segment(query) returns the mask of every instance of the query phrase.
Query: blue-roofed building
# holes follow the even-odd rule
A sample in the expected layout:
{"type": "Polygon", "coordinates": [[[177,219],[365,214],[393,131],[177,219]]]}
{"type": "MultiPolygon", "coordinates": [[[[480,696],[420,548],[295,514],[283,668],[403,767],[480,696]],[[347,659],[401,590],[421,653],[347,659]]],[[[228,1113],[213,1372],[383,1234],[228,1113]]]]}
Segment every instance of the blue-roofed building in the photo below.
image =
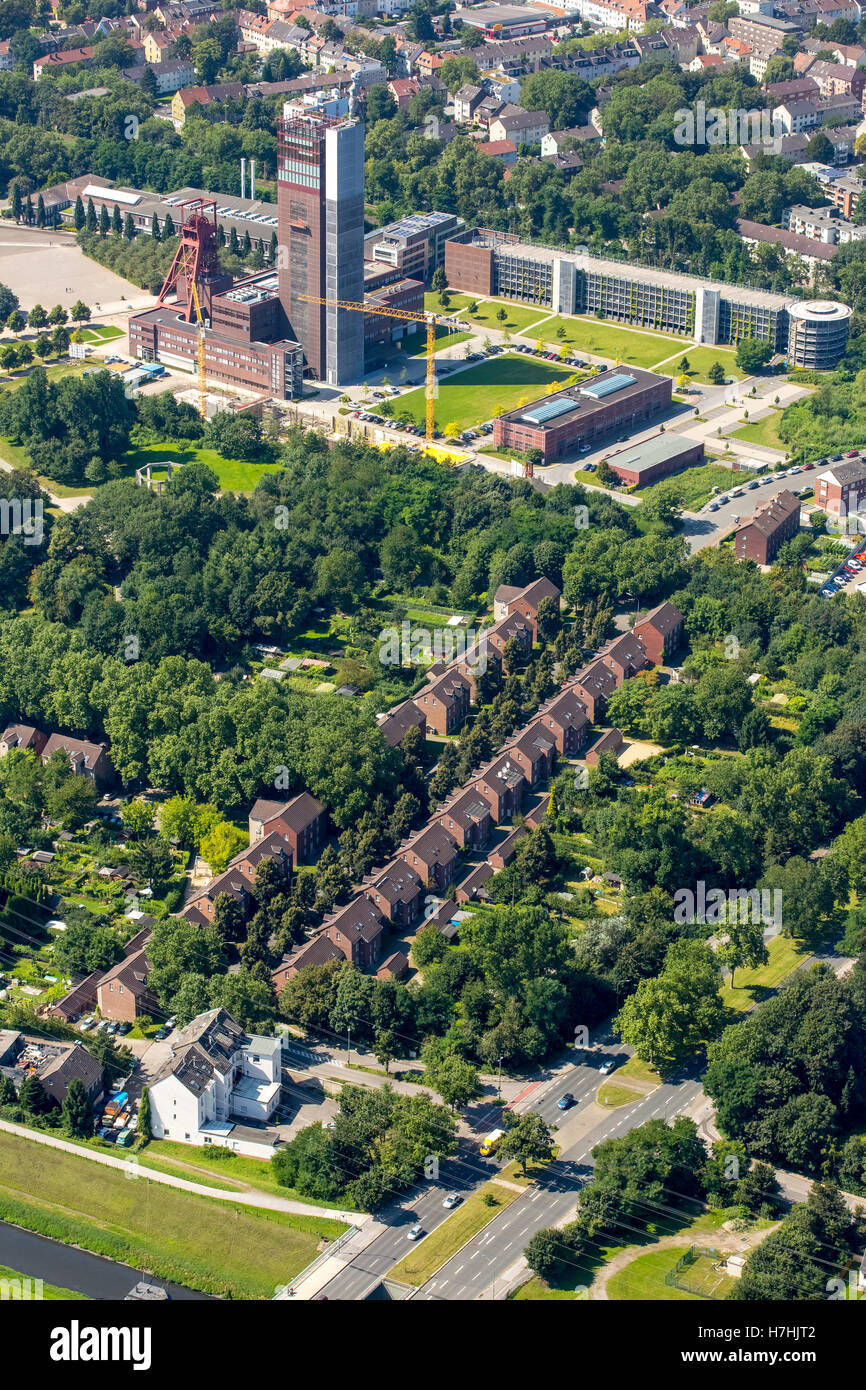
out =
{"type": "Polygon", "coordinates": [[[635,368],[630,372],[602,371],[594,378],[538,401],[528,408],[524,407],[503,415],[494,422],[493,441],[495,447],[520,453],[533,449],[540,450],[544,464],[576,455],[583,446],[596,447],[612,439],[621,431],[641,428],[671,408],[672,379],[635,368]]]}

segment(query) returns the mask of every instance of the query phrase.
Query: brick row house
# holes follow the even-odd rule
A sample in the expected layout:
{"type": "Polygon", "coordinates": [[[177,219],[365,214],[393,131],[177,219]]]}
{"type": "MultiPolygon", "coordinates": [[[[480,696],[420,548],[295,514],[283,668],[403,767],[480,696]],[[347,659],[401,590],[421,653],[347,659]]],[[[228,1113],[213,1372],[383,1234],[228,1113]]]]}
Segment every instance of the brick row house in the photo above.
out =
{"type": "MultiPolygon", "coordinates": [[[[527,794],[550,780],[557,757],[574,757],[586,747],[591,726],[603,716],[610,695],[621,683],[649,665],[651,657],[663,656],[674,650],[682,635],[682,616],[671,604],[661,604],[638,620],[639,635],[629,632],[609,641],[593,660],[540,708],[526,726],[512,734],[503,749],[432,813],[426,825],[403,842],[389,865],[366,876],[351,904],[330,917],[314,938],[285,958],[271,976],[278,992],[301,968],[339,958],[350,960],[362,969],[385,971],[379,963],[382,937],[389,924],[402,932],[433,921],[448,935],[453,933],[452,917],[460,905],[486,898],[486,880],[510,862],[527,831],[523,824],[512,829],[489,850],[483,863],[470,865],[460,879],[460,854],[483,854],[489,847],[494,828],[520,814],[527,794]],[[428,893],[448,895],[446,902],[424,903],[428,893]]],[[[495,597],[500,648],[492,656],[496,660],[512,634],[533,642],[538,602],[545,597],[558,598],[560,592],[545,579],[520,590],[501,585],[495,597]]],[[[429,727],[449,733],[449,712],[455,701],[467,701],[466,682],[454,685],[455,666],[440,672],[412,701],[429,727]]],[[[403,703],[380,718],[380,727],[395,719],[394,736],[385,736],[396,745],[410,727],[420,727],[403,703]]],[[[526,824],[533,828],[543,822],[547,807],[543,801],[534,807],[526,824]]],[[[597,741],[595,749],[618,746],[622,736],[616,730],[597,741]]]]}
{"type": "Polygon", "coordinates": [[[413,697],[413,702],[425,719],[427,727],[440,736],[448,736],[458,731],[468,714],[472,698],[471,688],[468,680],[457,671],[448,670],[433,680],[413,697]]]}
{"type": "Polygon", "coordinates": [[[485,798],[469,789],[461,792],[446,802],[434,818],[454,839],[462,850],[481,851],[489,841],[493,823],[489,804],[485,798]]]}
{"type": "Polygon", "coordinates": [[[643,645],[648,661],[654,665],[663,665],[682,643],[684,623],[683,615],[673,605],[666,601],[651,610],[637,619],[634,625],[633,632],[643,645]]]}
{"type": "Polygon", "coordinates": [[[0,757],[15,749],[32,751],[46,763],[55,752],[61,751],[66,754],[72,771],[89,779],[101,790],[115,782],[115,773],[106,743],[79,739],[66,735],[55,733],[47,735],[34,726],[18,724],[8,727],[0,737],[0,757]]]}
{"type": "MultiPolygon", "coordinates": [[[[441,736],[447,736],[457,732],[469,714],[471,705],[478,702],[478,678],[489,666],[496,666],[508,674],[508,662],[504,655],[506,644],[514,637],[524,655],[528,655],[537,639],[537,612],[539,603],[546,597],[559,603],[560,591],[550,580],[542,577],[523,587],[500,586],[494,598],[494,623],[480,633],[476,643],[451,663],[431,668],[429,683],[413,697],[411,702],[430,730],[441,736]]],[[[381,716],[379,722],[387,741],[393,746],[403,737],[413,716],[408,713],[405,702],[381,716]]]]}
{"type": "Polygon", "coordinates": [[[249,832],[251,846],[266,835],[278,834],[290,848],[295,863],[305,862],[314,858],[326,835],[327,829],[327,818],[325,805],[307,792],[303,792],[286,802],[282,802],[260,799],[255,802],[249,814],[249,832]]]}
{"type": "Polygon", "coordinates": [[[259,863],[264,859],[270,859],[277,863],[284,877],[289,879],[293,865],[293,853],[285,838],[276,831],[269,831],[266,835],[235,856],[225,871],[215,877],[185,905],[180,914],[188,920],[203,925],[213,923],[217,897],[227,895],[240,903],[245,914],[251,914],[253,907],[252,889],[259,863]]]}

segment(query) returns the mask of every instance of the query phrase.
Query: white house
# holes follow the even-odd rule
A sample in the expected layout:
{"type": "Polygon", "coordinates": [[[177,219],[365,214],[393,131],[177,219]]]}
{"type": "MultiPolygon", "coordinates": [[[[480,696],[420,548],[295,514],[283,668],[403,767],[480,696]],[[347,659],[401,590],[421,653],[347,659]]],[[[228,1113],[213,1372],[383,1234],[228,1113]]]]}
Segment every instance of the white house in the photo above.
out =
{"type": "MultiPolygon", "coordinates": [[[[278,1106],[281,1086],[281,1040],[247,1034],[225,1009],[219,1008],[200,1015],[170,1040],[170,1054],[149,1088],[152,1136],[190,1143],[243,1149],[248,1142],[231,1137],[236,1123],[248,1120],[267,1123],[278,1106]]],[[[267,1142],[263,1134],[262,1143],[252,1147],[258,1152],[267,1142]]]]}

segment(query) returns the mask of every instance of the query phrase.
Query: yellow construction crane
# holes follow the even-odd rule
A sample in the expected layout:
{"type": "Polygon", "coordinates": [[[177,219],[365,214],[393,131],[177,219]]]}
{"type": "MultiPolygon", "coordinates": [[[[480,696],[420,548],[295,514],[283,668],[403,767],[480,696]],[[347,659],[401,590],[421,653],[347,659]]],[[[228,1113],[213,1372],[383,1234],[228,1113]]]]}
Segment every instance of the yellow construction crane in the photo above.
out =
{"type": "Polygon", "coordinates": [[[195,279],[192,283],[193,299],[198,327],[197,364],[198,368],[198,389],[200,414],[205,418],[206,408],[205,339],[205,329],[195,279]]]}
{"type": "Polygon", "coordinates": [[[426,311],[411,311],[382,306],[374,302],[367,303],[338,300],[301,294],[300,299],[306,302],[347,310],[385,316],[422,324],[426,327],[426,440],[429,445],[433,442],[435,425],[435,332],[438,323],[452,326],[451,322],[426,311]]]}

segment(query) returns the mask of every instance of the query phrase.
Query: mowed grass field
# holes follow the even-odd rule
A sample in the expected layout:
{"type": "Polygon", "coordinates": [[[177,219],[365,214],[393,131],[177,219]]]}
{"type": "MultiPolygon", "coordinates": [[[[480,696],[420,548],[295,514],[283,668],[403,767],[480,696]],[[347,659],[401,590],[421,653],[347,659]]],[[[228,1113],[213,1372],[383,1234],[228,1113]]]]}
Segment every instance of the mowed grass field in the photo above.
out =
{"type": "Polygon", "coordinates": [[[726,378],[730,381],[740,381],[745,374],[737,367],[734,352],[713,346],[702,346],[686,345],[682,351],[677,353],[668,360],[654,364],[659,373],[676,377],[679,373],[679,364],[684,355],[690,364],[687,374],[691,381],[702,384],[709,384],[708,372],[716,361],[725,369],[726,378]]]}
{"type": "Polygon", "coordinates": [[[616,1301],[695,1301],[701,1296],[665,1284],[664,1277],[674,1266],[679,1258],[686,1253],[689,1247],[684,1245],[654,1251],[638,1256],[609,1279],[607,1286],[608,1299],[616,1301]]]}
{"type": "Polygon", "coordinates": [[[669,357],[680,348],[689,357],[690,341],[673,336],[648,333],[594,319],[562,316],[546,320],[539,330],[539,336],[553,348],[565,344],[574,349],[612,360],[619,359],[622,363],[647,368],[669,357]],[[563,337],[557,336],[560,328],[566,330],[563,337]]]}
{"type": "Polygon", "coordinates": [[[770,448],[786,450],[788,446],[780,439],[778,432],[778,426],[782,412],[774,409],[770,414],[759,420],[747,424],[736,430],[731,432],[731,437],[770,448]]]}
{"type": "Polygon", "coordinates": [[[0,1218],[205,1292],[245,1299],[270,1299],[278,1286],[287,1283],[316,1255],[320,1235],[332,1240],[346,1228],[340,1223],[321,1218],[260,1211],[197,1196],[148,1181],[146,1177],[130,1180],[120,1171],[2,1132],[0,1136],[0,1218]]]}
{"type": "Polygon", "coordinates": [[[548,315],[549,310],[543,306],[516,305],[508,301],[495,299],[491,299],[478,304],[477,310],[473,313],[464,308],[460,312],[460,317],[484,331],[495,329],[502,331],[508,330],[513,333],[529,334],[532,326],[548,315]],[[501,320],[498,316],[501,310],[505,310],[505,318],[501,320]]]}
{"type": "Polygon", "coordinates": [[[100,344],[125,336],[124,330],[112,325],[103,325],[80,329],[81,341],[89,344],[100,344]]]}
{"type": "Polygon", "coordinates": [[[730,976],[724,983],[721,992],[724,1003],[730,1008],[740,1011],[747,1010],[767,997],[800,965],[808,958],[810,951],[791,938],[779,935],[770,940],[767,947],[769,959],[767,964],[754,969],[737,969],[734,973],[734,987],[730,988],[730,976]]]}
{"type": "Polygon", "coordinates": [[[168,462],[186,464],[201,463],[210,468],[218,478],[222,491],[251,492],[265,473],[279,471],[280,464],[261,464],[224,459],[216,450],[191,446],[185,448],[166,445],[145,446],[129,451],[124,459],[124,476],[134,476],[135,470],[149,463],[156,465],[154,476],[157,480],[168,478],[167,470],[160,470],[159,465],[168,462]]]}
{"type": "Polygon", "coordinates": [[[666,495],[672,494],[679,499],[681,505],[689,511],[697,511],[711,498],[713,486],[717,486],[724,491],[735,484],[735,476],[732,469],[715,463],[687,467],[681,472],[659,481],[639,490],[639,495],[644,501],[660,490],[666,495]]]}
{"type": "MultiPolygon", "coordinates": [[[[506,411],[515,407],[524,399],[527,404],[551,392],[557,384],[563,384],[573,372],[571,368],[514,354],[507,354],[489,359],[440,382],[435,411],[436,426],[440,429],[453,422],[463,429],[490,419],[499,405],[506,411]]],[[[398,403],[400,415],[407,414],[419,424],[424,424],[426,404],[423,387],[400,398],[398,403]]]]}

